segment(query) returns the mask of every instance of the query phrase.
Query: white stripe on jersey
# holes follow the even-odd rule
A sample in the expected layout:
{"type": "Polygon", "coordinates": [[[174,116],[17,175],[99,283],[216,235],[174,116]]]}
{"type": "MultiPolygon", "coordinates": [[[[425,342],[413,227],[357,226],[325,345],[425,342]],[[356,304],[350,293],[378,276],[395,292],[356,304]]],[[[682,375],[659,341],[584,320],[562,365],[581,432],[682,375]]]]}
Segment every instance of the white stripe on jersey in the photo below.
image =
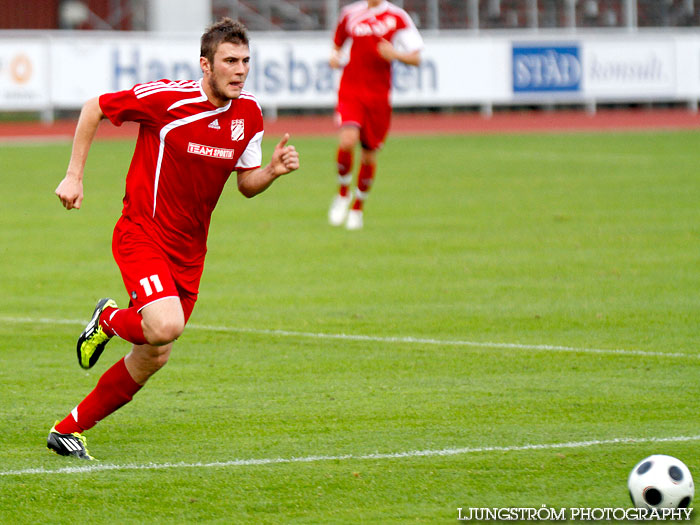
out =
{"type": "Polygon", "coordinates": [[[243,90],[238,98],[240,99],[244,99],[254,101],[261,112],[262,114],[262,109],[255,96],[250,92],[243,90]]]}
{"type": "Polygon", "coordinates": [[[192,86],[197,84],[197,81],[189,80],[185,80],[171,81],[165,82],[161,80],[149,82],[135,86],[134,89],[137,92],[143,91],[156,88],[165,87],[173,87],[192,86]]]}
{"type": "MultiPolygon", "coordinates": [[[[161,169],[165,145],[165,138],[170,131],[178,127],[227,111],[231,105],[230,100],[227,105],[217,109],[194,114],[181,119],[170,122],[160,130],[160,142],[158,159],[156,169],[154,185],[153,204],[153,217],[155,217],[157,200],[157,195],[161,169]]],[[[185,104],[203,102],[207,98],[203,94],[202,96],[183,100],[176,103],[171,107],[177,105],[178,107],[185,104]]]]}
{"type": "Polygon", "coordinates": [[[200,90],[197,88],[162,88],[160,89],[156,89],[144,93],[138,94],[135,96],[140,99],[153,94],[163,92],[196,92],[200,90]]]}
{"type": "Polygon", "coordinates": [[[168,111],[170,111],[181,106],[191,103],[204,102],[209,98],[203,93],[200,97],[198,97],[187,99],[183,99],[179,101],[174,103],[169,107],[168,106],[168,111]]]}
{"type": "Polygon", "coordinates": [[[195,92],[199,91],[199,87],[162,87],[162,88],[147,90],[149,91],[143,91],[139,93],[135,93],[137,98],[143,98],[150,95],[163,92],[195,92]]]}
{"type": "Polygon", "coordinates": [[[360,0],[349,5],[344,8],[343,11],[348,13],[348,22],[347,26],[348,30],[355,24],[364,19],[373,17],[386,11],[389,4],[387,2],[383,2],[376,7],[370,8],[365,0],[360,0]]]}
{"type": "Polygon", "coordinates": [[[262,163],[262,157],[261,144],[264,133],[264,131],[260,131],[250,140],[245,150],[241,155],[235,167],[237,169],[251,169],[260,167],[262,163]]]}
{"type": "Polygon", "coordinates": [[[412,19],[405,10],[389,2],[383,2],[376,7],[370,8],[364,0],[345,6],[343,12],[348,14],[346,25],[346,32],[352,37],[352,28],[357,24],[380,15],[386,12],[390,13],[404,21],[406,28],[398,30],[395,34],[392,42],[400,51],[411,52],[422,49],[424,44],[420,35],[412,19]]]}
{"type": "Polygon", "coordinates": [[[398,51],[409,53],[422,50],[424,46],[423,40],[415,26],[412,28],[407,28],[397,31],[394,36],[392,43],[398,51]]]}
{"type": "Polygon", "coordinates": [[[137,86],[134,88],[134,92],[137,98],[142,98],[153,94],[167,91],[184,92],[192,92],[200,90],[200,82],[188,80],[189,81],[176,81],[167,83],[160,81],[153,82],[137,86]]]}
{"type": "Polygon", "coordinates": [[[161,81],[156,81],[147,83],[137,85],[133,88],[135,93],[137,93],[144,90],[151,89],[155,87],[161,87],[166,85],[166,83],[161,81]]]}

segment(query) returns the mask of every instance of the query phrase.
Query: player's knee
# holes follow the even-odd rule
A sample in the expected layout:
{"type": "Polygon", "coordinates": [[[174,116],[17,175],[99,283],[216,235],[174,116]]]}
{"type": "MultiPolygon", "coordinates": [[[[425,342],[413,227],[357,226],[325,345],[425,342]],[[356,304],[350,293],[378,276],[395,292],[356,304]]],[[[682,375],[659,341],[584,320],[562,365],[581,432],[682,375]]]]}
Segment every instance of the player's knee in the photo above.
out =
{"type": "Polygon", "coordinates": [[[339,138],[339,149],[348,151],[352,152],[358,143],[360,139],[359,130],[353,127],[346,127],[342,129],[339,138]]]}
{"type": "Polygon", "coordinates": [[[158,346],[170,343],[177,339],[182,333],[184,329],[184,320],[178,319],[160,318],[162,319],[151,320],[145,328],[144,332],[149,344],[158,346]]]}
{"type": "Polygon", "coordinates": [[[340,141],[339,142],[339,148],[342,150],[348,151],[352,151],[357,143],[357,141],[356,141],[351,138],[347,138],[341,137],[340,141]]]}

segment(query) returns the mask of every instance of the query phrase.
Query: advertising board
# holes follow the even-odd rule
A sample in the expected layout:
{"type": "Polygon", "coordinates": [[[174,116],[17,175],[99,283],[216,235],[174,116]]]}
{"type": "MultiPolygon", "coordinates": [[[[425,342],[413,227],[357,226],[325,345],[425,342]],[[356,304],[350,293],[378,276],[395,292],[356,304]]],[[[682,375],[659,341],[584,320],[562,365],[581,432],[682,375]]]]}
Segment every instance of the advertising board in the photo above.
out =
{"type": "MultiPolygon", "coordinates": [[[[547,34],[502,33],[426,35],[422,62],[418,68],[394,64],[392,98],[396,106],[436,107],[469,105],[480,106],[554,103],[563,99],[573,103],[620,101],[678,100],[696,104],[700,97],[700,35],[691,32],[654,34],[605,33],[547,34]]],[[[88,99],[104,92],[128,89],[135,84],[165,78],[174,80],[200,78],[198,35],[172,35],[137,33],[53,32],[18,35],[0,31],[0,110],[78,109],[88,99]]],[[[327,65],[331,39],[326,33],[281,34],[273,35],[261,33],[251,39],[251,68],[246,89],[254,93],[264,108],[333,108],[340,72],[327,65]]]]}
{"type": "Polygon", "coordinates": [[[45,42],[37,42],[33,40],[15,39],[10,39],[0,44],[0,108],[7,110],[21,110],[42,109],[48,107],[50,103],[50,91],[48,83],[48,48],[45,42]]]}

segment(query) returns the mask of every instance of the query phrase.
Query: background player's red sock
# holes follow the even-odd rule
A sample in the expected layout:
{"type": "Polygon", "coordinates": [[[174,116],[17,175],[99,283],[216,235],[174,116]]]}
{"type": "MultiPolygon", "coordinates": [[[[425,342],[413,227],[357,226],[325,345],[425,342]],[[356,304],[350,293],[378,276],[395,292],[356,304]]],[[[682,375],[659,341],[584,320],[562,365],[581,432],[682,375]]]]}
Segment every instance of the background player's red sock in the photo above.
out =
{"type": "Polygon", "coordinates": [[[140,390],[142,386],[135,382],[129,373],[122,358],[102,375],[93,391],[63,420],[55,428],[60,433],[82,432],[91,428],[98,422],[132,400],[134,394],[140,390]]]}
{"type": "Polygon", "coordinates": [[[136,307],[122,309],[106,308],[100,317],[100,324],[107,335],[112,336],[116,335],[121,338],[134,344],[140,345],[148,343],[144,335],[141,323],[142,317],[138,312],[136,307]]]}
{"type": "Polygon", "coordinates": [[[339,148],[337,152],[337,163],[339,187],[339,195],[345,198],[348,194],[349,186],[352,181],[352,175],[348,173],[351,171],[353,162],[352,151],[343,150],[339,148]]]}
{"type": "Polygon", "coordinates": [[[362,210],[364,202],[367,197],[372,185],[375,173],[376,166],[373,164],[367,164],[363,163],[360,167],[358,178],[357,192],[355,198],[352,208],[354,210],[362,210]]]}

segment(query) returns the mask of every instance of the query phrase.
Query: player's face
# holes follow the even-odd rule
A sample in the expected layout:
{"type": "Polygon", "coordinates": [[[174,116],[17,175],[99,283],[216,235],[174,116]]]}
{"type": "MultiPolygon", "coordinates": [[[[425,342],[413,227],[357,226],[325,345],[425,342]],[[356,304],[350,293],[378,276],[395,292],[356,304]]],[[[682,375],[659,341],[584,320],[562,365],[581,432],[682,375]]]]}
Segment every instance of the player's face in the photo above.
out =
{"type": "Polygon", "coordinates": [[[219,45],[215,54],[213,65],[205,58],[202,65],[205,78],[209,88],[209,94],[222,105],[233,99],[238,98],[242,90],[250,68],[250,55],[249,46],[224,42],[219,45]]]}

